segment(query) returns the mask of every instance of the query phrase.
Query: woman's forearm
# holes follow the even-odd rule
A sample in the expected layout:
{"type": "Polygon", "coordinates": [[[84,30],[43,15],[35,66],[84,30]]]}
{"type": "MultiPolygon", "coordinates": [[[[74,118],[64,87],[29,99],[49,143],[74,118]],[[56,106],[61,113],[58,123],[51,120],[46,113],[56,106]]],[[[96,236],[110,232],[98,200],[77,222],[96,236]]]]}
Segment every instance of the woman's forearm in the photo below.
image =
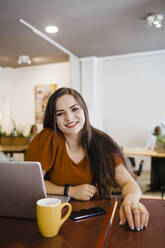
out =
{"type": "Polygon", "coordinates": [[[133,181],[127,183],[122,187],[121,191],[122,191],[123,198],[126,200],[139,200],[141,196],[141,191],[137,183],[133,181]]]}
{"type": "Polygon", "coordinates": [[[45,180],[45,182],[46,190],[47,194],[51,194],[64,195],[64,186],[60,186],[56,185],[53,183],[49,181],[45,180]]]}
{"type": "Polygon", "coordinates": [[[115,179],[117,183],[121,189],[122,194],[124,199],[131,200],[139,200],[141,196],[141,191],[138,185],[131,175],[130,174],[123,165],[119,165],[121,166],[117,166],[115,175],[115,179]]]}
{"type": "MultiPolygon", "coordinates": [[[[89,200],[94,196],[97,191],[97,189],[94,185],[86,184],[81,184],[83,185],[71,186],[69,187],[68,196],[69,196],[75,199],[80,200],[89,200]]],[[[49,181],[45,180],[45,182],[46,190],[47,194],[51,194],[64,195],[64,186],[60,186],[56,185],[53,183],[49,181]]]]}

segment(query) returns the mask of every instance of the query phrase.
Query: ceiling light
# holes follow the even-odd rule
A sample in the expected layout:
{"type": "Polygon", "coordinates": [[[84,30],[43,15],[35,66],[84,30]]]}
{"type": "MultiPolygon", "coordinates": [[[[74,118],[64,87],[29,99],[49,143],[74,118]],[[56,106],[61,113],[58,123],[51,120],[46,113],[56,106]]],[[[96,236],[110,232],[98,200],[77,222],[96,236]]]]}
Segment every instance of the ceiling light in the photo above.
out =
{"type": "Polygon", "coordinates": [[[50,33],[54,33],[58,32],[58,27],[54,26],[48,26],[45,28],[46,32],[50,33]]]}
{"type": "Polygon", "coordinates": [[[165,17],[161,14],[149,14],[149,16],[148,14],[146,18],[145,18],[147,23],[147,27],[152,26],[156,27],[157,28],[161,28],[162,26],[162,22],[164,18],[165,17]]]}
{"type": "Polygon", "coordinates": [[[19,55],[18,62],[20,64],[31,64],[31,60],[29,56],[25,55],[21,55],[20,57],[19,55]]]}

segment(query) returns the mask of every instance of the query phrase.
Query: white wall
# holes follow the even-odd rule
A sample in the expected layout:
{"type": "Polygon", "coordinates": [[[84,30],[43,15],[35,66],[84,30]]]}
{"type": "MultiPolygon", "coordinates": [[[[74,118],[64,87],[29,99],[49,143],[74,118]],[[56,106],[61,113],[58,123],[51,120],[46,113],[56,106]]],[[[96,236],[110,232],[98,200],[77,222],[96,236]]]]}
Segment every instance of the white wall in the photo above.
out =
{"type": "MultiPolygon", "coordinates": [[[[23,125],[27,131],[29,128],[35,121],[34,118],[35,118],[34,113],[34,85],[53,84],[57,84],[58,87],[66,86],[70,86],[70,67],[69,62],[63,62],[65,63],[60,63],[44,65],[40,66],[26,67],[15,69],[10,69],[10,71],[7,69],[0,69],[0,79],[3,74],[6,80],[0,80],[0,93],[5,86],[6,94],[6,101],[9,101],[8,110],[10,113],[10,119],[15,121],[17,125],[23,125]],[[6,81],[6,87],[5,85],[6,81]]],[[[1,92],[0,95],[1,97],[1,92]]]]}
{"type": "MultiPolygon", "coordinates": [[[[0,67],[0,113],[1,117],[0,124],[7,129],[9,128],[10,116],[10,107],[9,109],[10,103],[10,78],[7,76],[12,73],[11,72],[12,70],[7,68],[7,69],[4,70],[4,69],[0,67]]],[[[4,128],[1,130],[4,131],[4,128]]]]}
{"type": "Polygon", "coordinates": [[[165,113],[164,109],[165,103],[165,72],[164,68],[165,60],[165,53],[160,54],[155,53],[151,54],[146,54],[131,56],[125,56],[114,59],[102,59],[98,60],[97,96],[96,107],[102,111],[103,115],[104,129],[121,145],[129,147],[132,146],[145,146],[148,133],[153,130],[153,126],[158,125],[160,121],[165,119],[165,113]]]}

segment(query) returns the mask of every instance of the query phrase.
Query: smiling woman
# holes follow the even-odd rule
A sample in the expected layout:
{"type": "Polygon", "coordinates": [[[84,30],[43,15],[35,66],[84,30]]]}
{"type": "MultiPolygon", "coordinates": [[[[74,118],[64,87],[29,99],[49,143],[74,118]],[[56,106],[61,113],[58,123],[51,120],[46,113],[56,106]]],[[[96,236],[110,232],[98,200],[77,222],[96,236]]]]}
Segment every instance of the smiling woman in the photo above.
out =
{"type": "Polygon", "coordinates": [[[76,91],[70,88],[60,88],[51,95],[46,108],[44,120],[44,128],[32,141],[27,151],[26,158],[28,160],[41,162],[42,168],[46,174],[45,181],[47,193],[51,194],[68,195],[77,200],[89,200],[96,195],[109,198],[111,195],[111,186],[120,186],[124,198],[120,208],[120,224],[123,225],[127,219],[129,226],[133,231],[135,227],[139,231],[148,226],[148,221],[149,215],[145,207],[139,201],[141,192],[137,184],[127,170],[125,158],[119,147],[111,137],[104,133],[94,128],[90,125],[87,107],[81,95],[76,91]]]}

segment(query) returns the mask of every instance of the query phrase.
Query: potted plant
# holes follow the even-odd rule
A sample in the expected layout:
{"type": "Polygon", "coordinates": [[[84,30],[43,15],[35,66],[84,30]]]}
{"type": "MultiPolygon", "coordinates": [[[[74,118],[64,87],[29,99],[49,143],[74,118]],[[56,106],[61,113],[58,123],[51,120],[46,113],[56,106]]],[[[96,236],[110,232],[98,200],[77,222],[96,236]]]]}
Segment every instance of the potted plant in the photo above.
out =
{"type": "Polygon", "coordinates": [[[21,128],[19,125],[18,128],[13,120],[13,127],[12,131],[8,134],[6,132],[2,132],[2,130],[0,134],[1,138],[1,143],[0,141],[1,145],[3,145],[10,146],[10,145],[14,146],[21,145],[28,145],[29,141],[29,137],[24,136],[24,128],[21,128]]]}

